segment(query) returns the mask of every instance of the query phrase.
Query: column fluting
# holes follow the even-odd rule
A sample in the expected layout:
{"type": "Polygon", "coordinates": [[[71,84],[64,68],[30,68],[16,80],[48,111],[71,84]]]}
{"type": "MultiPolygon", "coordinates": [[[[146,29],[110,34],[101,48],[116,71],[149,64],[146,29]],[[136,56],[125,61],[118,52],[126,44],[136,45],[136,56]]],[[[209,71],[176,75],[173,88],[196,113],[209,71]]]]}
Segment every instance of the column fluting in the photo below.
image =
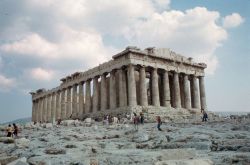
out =
{"type": "Polygon", "coordinates": [[[185,74],[184,77],[184,84],[183,82],[184,88],[184,98],[185,108],[187,109],[191,109],[191,101],[190,88],[190,84],[188,79],[188,75],[185,74]]]}
{"type": "Polygon", "coordinates": [[[193,108],[199,109],[197,108],[201,107],[199,105],[199,99],[198,88],[197,77],[196,76],[192,76],[192,84],[193,90],[192,88],[193,96],[193,108]]]}
{"type": "Polygon", "coordinates": [[[146,83],[146,75],[145,68],[143,65],[140,69],[139,75],[140,89],[140,102],[141,106],[148,106],[147,90],[146,83]]]}
{"type": "Polygon", "coordinates": [[[129,65],[128,68],[128,76],[127,74],[128,78],[128,100],[129,106],[136,106],[137,104],[136,91],[135,76],[134,71],[134,67],[133,65],[129,65]]]}
{"type": "Polygon", "coordinates": [[[106,75],[105,73],[101,75],[101,110],[106,110],[107,108],[107,88],[106,79],[106,75]]]}
{"type": "Polygon", "coordinates": [[[97,112],[99,109],[99,93],[98,80],[99,76],[96,76],[93,80],[93,96],[92,103],[93,107],[92,105],[92,110],[93,112],[97,112]]]}
{"type": "Polygon", "coordinates": [[[109,87],[109,99],[110,97],[109,101],[110,109],[112,109],[116,108],[117,103],[116,102],[116,83],[115,70],[114,70],[110,72],[109,87]]]}
{"type": "Polygon", "coordinates": [[[84,90],[83,86],[84,82],[80,82],[79,85],[79,115],[80,119],[83,119],[84,109],[84,90]]]}
{"type": "Polygon", "coordinates": [[[69,86],[67,89],[67,103],[66,116],[67,120],[68,119],[72,118],[72,109],[71,94],[71,88],[73,87],[69,86]]]}
{"type": "Polygon", "coordinates": [[[200,76],[199,79],[199,83],[200,93],[200,97],[201,109],[206,110],[206,100],[205,87],[204,76],[200,76]]]}
{"type": "Polygon", "coordinates": [[[90,79],[86,81],[85,89],[86,87],[85,91],[86,89],[85,98],[85,113],[89,113],[91,110],[91,89],[90,82],[91,84],[91,79],[90,79]]]}
{"type": "Polygon", "coordinates": [[[175,97],[173,98],[175,98],[174,103],[175,101],[175,107],[177,108],[181,108],[181,102],[180,91],[179,78],[179,74],[176,72],[174,72],[174,79],[173,77],[174,83],[173,81],[174,87],[174,93],[175,97]]]}
{"type": "Polygon", "coordinates": [[[77,84],[75,84],[73,85],[72,96],[72,118],[75,119],[78,117],[78,113],[77,102],[77,84]]]}
{"type": "Polygon", "coordinates": [[[169,82],[168,71],[164,70],[163,77],[163,106],[165,107],[169,107],[167,108],[171,107],[171,103],[169,102],[171,101],[170,94],[170,89],[169,82]]]}
{"type": "Polygon", "coordinates": [[[152,77],[152,104],[155,106],[160,106],[159,96],[159,92],[158,77],[157,68],[153,68],[152,77]]]}
{"type": "Polygon", "coordinates": [[[66,89],[62,89],[61,98],[61,119],[64,120],[66,119],[66,102],[65,97],[66,89]]]}

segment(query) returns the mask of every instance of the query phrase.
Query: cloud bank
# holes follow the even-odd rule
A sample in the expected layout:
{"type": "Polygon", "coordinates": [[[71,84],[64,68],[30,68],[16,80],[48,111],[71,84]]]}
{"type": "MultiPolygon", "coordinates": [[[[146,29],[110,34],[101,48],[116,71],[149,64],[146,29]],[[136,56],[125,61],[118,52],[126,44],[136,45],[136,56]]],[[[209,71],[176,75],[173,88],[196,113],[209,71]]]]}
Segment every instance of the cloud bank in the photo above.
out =
{"type": "Polygon", "coordinates": [[[219,63],[218,59],[215,53],[216,49],[221,46],[228,37],[227,29],[236,27],[243,23],[244,19],[237,12],[223,17],[218,11],[211,11],[204,7],[196,7],[183,11],[171,9],[170,0],[119,0],[115,1],[103,0],[77,0],[73,1],[69,0],[24,0],[18,1],[18,5],[13,6],[12,2],[8,1],[1,2],[0,9],[6,12],[6,15],[1,15],[0,32],[0,66],[3,64],[5,69],[12,69],[15,62],[15,67],[22,73],[18,76],[9,72],[6,78],[0,69],[0,79],[3,86],[10,89],[15,80],[24,81],[57,82],[59,76],[64,76],[74,71],[83,71],[88,68],[99,64],[111,58],[112,55],[123,49],[128,45],[134,45],[143,48],[150,46],[161,47],[166,47],[184,55],[193,57],[197,61],[208,63],[207,74],[214,74],[219,63]]]}

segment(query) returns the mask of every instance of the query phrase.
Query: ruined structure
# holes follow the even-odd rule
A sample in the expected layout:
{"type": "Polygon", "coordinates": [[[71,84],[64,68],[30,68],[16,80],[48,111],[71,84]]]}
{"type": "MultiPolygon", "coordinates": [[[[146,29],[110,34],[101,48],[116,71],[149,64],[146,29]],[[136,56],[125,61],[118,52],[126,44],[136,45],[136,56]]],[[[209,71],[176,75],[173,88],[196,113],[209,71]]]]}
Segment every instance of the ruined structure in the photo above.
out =
{"type": "Polygon", "coordinates": [[[161,49],[149,48],[142,50],[136,47],[127,47],[125,50],[113,56],[113,59],[96,67],[83,72],[78,72],[61,79],[61,85],[50,90],[40,89],[35,92],[31,92],[32,98],[32,121],[40,122],[51,122],[58,119],[82,119],[88,117],[100,117],[106,114],[111,114],[115,115],[133,111],[137,112],[142,111],[149,114],[154,114],[183,111],[193,110],[198,112],[202,109],[206,109],[206,102],[204,82],[204,71],[206,64],[193,62],[191,58],[187,58],[167,49],[161,49]]]}

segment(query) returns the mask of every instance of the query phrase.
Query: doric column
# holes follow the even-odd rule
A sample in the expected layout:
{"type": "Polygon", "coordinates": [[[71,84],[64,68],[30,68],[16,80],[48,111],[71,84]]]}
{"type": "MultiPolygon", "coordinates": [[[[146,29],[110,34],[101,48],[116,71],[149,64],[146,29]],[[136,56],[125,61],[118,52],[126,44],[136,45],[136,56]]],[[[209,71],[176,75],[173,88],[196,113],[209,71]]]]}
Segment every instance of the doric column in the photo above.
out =
{"type": "Polygon", "coordinates": [[[118,84],[119,92],[118,90],[119,96],[119,107],[121,107],[125,106],[125,101],[123,87],[123,82],[124,84],[123,79],[123,73],[122,69],[119,69],[118,72],[118,84]]]}
{"type": "Polygon", "coordinates": [[[93,80],[93,94],[92,98],[93,96],[92,101],[92,102],[93,108],[92,106],[92,111],[95,112],[99,110],[99,93],[98,82],[98,78],[100,77],[96,76],[93,80]]]}
{"type": "Polygon", "coordinates": [[[67,89],[67,104],[66,115],[66,119],[70,119],[68,118],[72,117],[72,109],[71,94],[71,88],[73,87],[69,86],[67,89]]]}
{"type": "Polygon", "coordinates": [[[107,88],[106,79],[106,75],[105,72],[102,76],[101,74],[101,110],[106,110],[107,108],[107,88]]]}
{"type": "Polygon", "coordinates": [[[140,91],[140,102],[141,106],[148,106],[147,92],[146,83],[146,77],[145,68],[143,65],[140,69],[139,75],[140,91]]]}
{"type": "Polygon", "coordinates": [[[56,108],[55,109],[56,99],[56,95],[54,91],[51,96],[51,115],[50,122],[53,123],[55,118],[56,108]]]}
{"type": "Polygon", "coordinates": [[[43,120],[41,121],[46,122],[47,120],[47,98],[48,97],[44,96],[43,101],[43,120]]]}
{"type": "Polygon", "coordinates": [[[90,85],[91,79],[90,79],[86,81],[85,89],[86,87],[85,91],[86,89],[85,98],[85,113],[89,113],[91,109],[91,86],[90,85]]]}
{"type": "Polygon", "coordinates": [[[134,67],[133,65],[129,65],[128,68],[128,75],[127,73],[128,79],[128,100],[129,106],[136,106],[137,104],[136,91],[135,76],[134,71],[134,67]]]}
{"type": "Polygon", "coordinates": [[[109,102],[110,108],[111,109],[117,108],[116,107],[117,103],[116,102],[116,81],[115,74],[115,70],[114,70],[110,72],[109,87],[109,96],[110,100],[109,98],[110,104],[109,102]]]}
{"type": "Polygon", "coordinates": [[[47,113],[46,118],[46,122],[49,122],[51,117],[51,94],[50,94],[46,96],[47,104],[47,108],[46,115],[47,113]]]}
{"type": "Polygon", "coordinates": [[[35,120],[35,102],[36,101],[32,100],[32,120],[30,121],[34,122],[35,120]]]}
{"type": "Polygon", "coordinates": [[[57,91],[56,94],[56,109],[55,118],[56,120],[61,119],[61,109],[60,104],[61,106],[60,97],[60,91],[57,91]]]}
{"type": "Polygon", "coordinates": [[[61,96],[61,119],[64,120],[66,119],[66,110],[65,95],[66,89],[62,89],[61,96]]]}
{"type": "Polygon", "coordinates": [[[193,108],[197,108],[198,110],[199,106],[199,101],[198,90],[197,77],[196,76],[192,76],[192,91],[193,101],[192,99],[193,104],[193,108]]]}
{"type": "Polygon", "coordinates": [[[173,85],[174,83],[174,94],[175,98],[174,96],[175,100],[174,101],[176,109],[177,108],[181,108],[181,102],[180,91],[179,78],[179,74],[176,72],[174,72],[173,85]]]}
{"type": "Polygon", "coordinates": [[[43,106],[43,99],[41,98],[39,98],[39,109],[38,118],[38,122],[42,122],[43,118],[42,116],[43,106]]]}
{"type": "Polygon", "coordinates": [[[75,84],[73,85],[72,98],[72,118],[75,119],[76,119],[78,115],[77,102],[77,84],[75,84]]]}
{"type": "Polygon", "coordinates": [[[204,76],[200,76],[199,79],[199,83],[200,93],[200,97],[201,109],[206,110],[206,98],[205,89],[204,76]]]}
{"type": "Polygon", "coordinates": [[[36,120],[34,121],[39,122],[40,121],[39,118],[39,99],[37,99],[36,102],[36,111],[35,116],[36,114],[35,118],[36,116],[36,120]]]}
{"type": "Polygon", "coordinates": [[[79,85],[79,115],[80,119],[83,119],[84,109],[84,90],[83,86],[84,82],[80,82],[79,85]]]}
{"type": "Polygon", "coordinates": [[[164,70],[163,79],[163,106],[165,107],[169,107],[167,108],[171,107],[171,105],[170,100],[171,102],[170,95],[170,89],[169,82],[168,71],[164,70]]]}
{"type": "Polygon", "coordinates": [[[185,74],[184,77],[184,84],[183,82],[184,88],[184,100],[185,108],[187,109],[191,109],[191,103],[190,88],[190,84],[188,79],[188,75],[185,74]]]}
{"type": "Polygon", "coordinates": [[[160,106],[159,96],[159,92],[158,77],[157,68],[155,68],[153,69],[152,78],[152,104],[155,106],[160,106]]]}

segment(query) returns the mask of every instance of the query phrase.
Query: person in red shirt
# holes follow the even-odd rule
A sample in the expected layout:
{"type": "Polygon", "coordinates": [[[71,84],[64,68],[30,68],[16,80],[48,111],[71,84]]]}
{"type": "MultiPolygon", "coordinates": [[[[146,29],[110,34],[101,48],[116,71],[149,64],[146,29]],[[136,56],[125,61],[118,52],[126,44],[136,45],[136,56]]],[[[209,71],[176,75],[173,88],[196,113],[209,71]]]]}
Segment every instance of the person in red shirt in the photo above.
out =
{"type": "Polygon", "coordinates": [[[162,130],[160,127],[162,123],[161,120],[160,116],[157,116],[156,120],[157,118],[157,128],[159,131],[163,131],[162,130]]]}

